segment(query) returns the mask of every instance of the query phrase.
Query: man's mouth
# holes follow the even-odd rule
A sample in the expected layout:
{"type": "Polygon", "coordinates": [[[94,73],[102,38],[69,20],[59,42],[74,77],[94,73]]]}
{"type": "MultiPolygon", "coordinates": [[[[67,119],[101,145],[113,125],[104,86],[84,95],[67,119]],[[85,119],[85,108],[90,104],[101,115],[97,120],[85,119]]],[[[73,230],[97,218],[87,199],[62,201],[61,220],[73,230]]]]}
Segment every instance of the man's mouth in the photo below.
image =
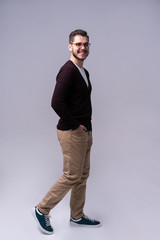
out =
{"type": "Polygon", "coordinates": [[[77,53],[83,54],[87,54],[87,51],[80,51],[77,53]]]}

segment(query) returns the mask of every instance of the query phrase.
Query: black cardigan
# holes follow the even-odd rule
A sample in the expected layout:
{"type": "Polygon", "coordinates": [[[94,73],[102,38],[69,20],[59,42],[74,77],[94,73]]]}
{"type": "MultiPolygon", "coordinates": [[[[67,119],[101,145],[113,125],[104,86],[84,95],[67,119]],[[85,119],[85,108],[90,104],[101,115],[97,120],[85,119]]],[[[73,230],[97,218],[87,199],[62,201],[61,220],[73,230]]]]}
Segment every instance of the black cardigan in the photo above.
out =
{"type": "Polygon", "coordinates": [[[86,83],[78,69],[70,59],[63,65],[58,74],[56,80],[56,84],[52,98],[51,105],[60,118],[57,127],[60,130],[64,130],[75,129],[79,127],[79,125],[84,125],[88,130],[92,130],[91,121],[92,110],[91,101],[91,91],[92,87],[89,78],[89,72],[85,69],[88,81],[88,87],[86,83]]]}

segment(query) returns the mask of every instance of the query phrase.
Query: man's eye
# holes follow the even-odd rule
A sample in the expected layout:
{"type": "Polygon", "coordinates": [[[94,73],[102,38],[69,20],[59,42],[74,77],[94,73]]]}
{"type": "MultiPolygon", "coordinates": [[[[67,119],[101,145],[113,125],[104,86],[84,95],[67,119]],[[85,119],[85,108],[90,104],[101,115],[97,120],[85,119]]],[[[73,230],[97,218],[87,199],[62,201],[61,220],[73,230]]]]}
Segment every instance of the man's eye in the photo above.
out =
{"type": "Polygon", "coordinates": [[[82,44],[80,43],[75,44],[79,47],[81,47],[82,44]]]}
{"type": "Polygon", "coordinates": [[[90,45],[88,43],[84,43],[84,46],[87,47],[90,45]]]}

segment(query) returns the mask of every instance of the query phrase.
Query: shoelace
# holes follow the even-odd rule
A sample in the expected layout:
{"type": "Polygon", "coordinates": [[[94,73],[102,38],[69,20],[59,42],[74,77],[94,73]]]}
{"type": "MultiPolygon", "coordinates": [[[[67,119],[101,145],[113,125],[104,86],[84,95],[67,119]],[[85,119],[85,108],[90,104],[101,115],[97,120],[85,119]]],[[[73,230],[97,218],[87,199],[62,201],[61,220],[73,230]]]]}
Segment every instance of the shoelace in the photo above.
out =
{"type": "Polygon", "coordinates": [[[84,218],[90,221],[91,222],[95,222],[95,220],[91,219],[86,215],[84,215],[84,218]]]}
{"type": "Polygon", "coordinates": [[[50,221],[51,216],[49,215],[44,215],[46,226],[51,226],[50,221]]]}

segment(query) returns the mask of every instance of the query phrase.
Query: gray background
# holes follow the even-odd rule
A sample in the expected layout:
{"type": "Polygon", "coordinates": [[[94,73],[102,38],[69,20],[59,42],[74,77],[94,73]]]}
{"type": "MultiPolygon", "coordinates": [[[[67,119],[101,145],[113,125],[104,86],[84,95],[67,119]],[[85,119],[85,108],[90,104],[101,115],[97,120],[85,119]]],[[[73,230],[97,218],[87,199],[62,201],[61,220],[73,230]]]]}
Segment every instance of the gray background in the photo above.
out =
{"type": "Polygon", "coordinates": [[[159,110],[160,102],[159,92],[160,84],[160,0],[101,0],[97,1],[55,0],[0,0],[0,6],[0,126],[0,234],[3,239],[63,239],[83,239],[134,240],[159,240],[160,234],[159,228],[160,224],[160,194],[159,190],[160,184],[160,148],[160,114],[159,110]],[[39,233],[29,210],[40,200],[61,174],[62,170],[62,156],[56,133],[56,126],[58,118],[51,108],[50,103],[58,70],[69,58],[68,43],[68,34],[77,28],[81,28],[87,30],[90,36],[91,52],[85,63],[85,67],[89,70],[93,87],[92,99],[93,105],[93,130],[94,142],[92,150],[92,162],[91,175],[88,182],[87,197],[85,212],[90,216],[100,219],[104,226],[99,229],[72,229],[68,227],[69,211],[69,193],[63,200],[52,212],[52,222],[55,229],[55,236],[45,236],[39,233]]]}

